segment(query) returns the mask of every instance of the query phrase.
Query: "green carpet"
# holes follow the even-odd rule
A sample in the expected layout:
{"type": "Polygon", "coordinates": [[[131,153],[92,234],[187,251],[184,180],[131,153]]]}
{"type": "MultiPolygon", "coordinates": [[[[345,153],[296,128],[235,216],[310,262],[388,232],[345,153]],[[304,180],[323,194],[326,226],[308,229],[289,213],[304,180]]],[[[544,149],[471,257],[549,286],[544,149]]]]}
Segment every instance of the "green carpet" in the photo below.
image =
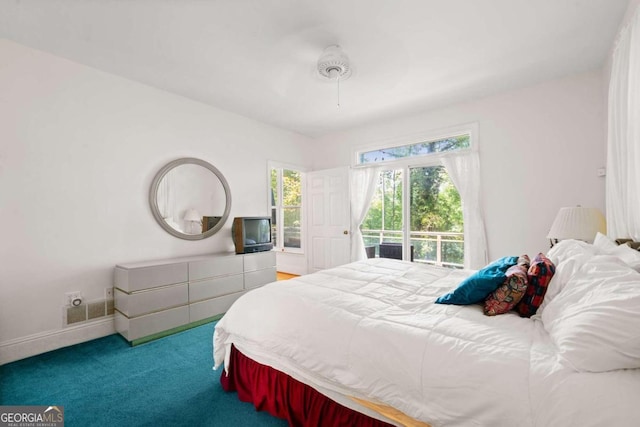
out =
{"type": "Polygon", "coordinates": [[[65,425],[69,427],[83,426],[285,426],[286,422],[256,410],[251,404],[240,402],[236,393],[226,393],[219,384],[220,371],[212,371],[212,339],[214,322],[132,348],[120,335],[113,335],[0,366],[0,405],[64,405],[65,425]]]}

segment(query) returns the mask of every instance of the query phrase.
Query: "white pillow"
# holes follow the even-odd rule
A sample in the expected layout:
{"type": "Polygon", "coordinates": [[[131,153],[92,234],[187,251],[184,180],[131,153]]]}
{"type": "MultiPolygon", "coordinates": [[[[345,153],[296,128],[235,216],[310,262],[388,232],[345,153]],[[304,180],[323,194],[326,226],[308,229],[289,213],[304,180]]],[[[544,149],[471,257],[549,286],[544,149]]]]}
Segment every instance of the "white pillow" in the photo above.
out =
{"type": "Polygon", "coordinates": [[[593,245],[597,248],[599,252],[605,254],[611,250],[615,250],[618,246],[614,240],[607,236],[599,232],[597,232],[593,245]]]}
{"type": "Polygon", "coordinates": [[[614,240],[598,232],[594,241],[594,246],[597,249],[599,254],[616,256],[636,271],[640,271],[640,251],[635,250],[627,245],[617,245],[614,240]]]}
{"type": "Polygon", "coordinates": [[[591,244],[582,241],[574,240],[563,240],[556,244],[549,251],[547,256],[554,264],[556,268],[555,272],[547,288],[543,301],[538,309],[536,313],[537,318],[541,314],[549,303],[559,294],[575,272],[579,270],[585,262],[597,254],[596,248],[591,244]]]}
{"type": "Polygon", "coordinates": [[[560,263],[556,264],[556,270],[547,288],[543,301],[535,314],[541,314],[552,300],[559,294],[560,294],[566,285],[576,272],[578,272],[585,263],[595,255],[589,252],[578,252],[564,259],[560,263]]]}
{"type": "Polygon", "coordinates": [[[570,240],[563,240],[554,245],[547,253],[547,257],[557,266],[565,260],[577,254],[592,256],[598,254],[598,250],[591,244],[581,241],[568,239],[570,240]]]}
{"type": "Polygon", "coordinates": [[[611,370],[640,368],[640,273],[630,268],[618,258],[610,256],[595,256],[586,262],[565,285],[563,290],[547,305],[541,316],[545,328],[556,345],[562,363],[572,367],[577,371],[602,372],[611,370]]]}
{"type": "Polygon", "coordinates": [[[639,272],[640,272],[640,251],[634,249],[627,245],[624,244],[609,252],[609,254],[617,257],[630,267],[639,272]]]}

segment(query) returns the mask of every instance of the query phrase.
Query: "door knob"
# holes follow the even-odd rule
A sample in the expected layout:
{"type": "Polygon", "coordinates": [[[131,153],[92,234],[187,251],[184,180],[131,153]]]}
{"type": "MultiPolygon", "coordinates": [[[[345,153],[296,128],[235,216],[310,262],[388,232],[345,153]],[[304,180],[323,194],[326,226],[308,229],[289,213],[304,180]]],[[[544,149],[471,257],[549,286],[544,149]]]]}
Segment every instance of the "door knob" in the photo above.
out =
{"type": "Polygon", "coordinates": [[[344,235],[348,235],[349,234],[348,230],[344,230],[343,233],[344,235]]]}

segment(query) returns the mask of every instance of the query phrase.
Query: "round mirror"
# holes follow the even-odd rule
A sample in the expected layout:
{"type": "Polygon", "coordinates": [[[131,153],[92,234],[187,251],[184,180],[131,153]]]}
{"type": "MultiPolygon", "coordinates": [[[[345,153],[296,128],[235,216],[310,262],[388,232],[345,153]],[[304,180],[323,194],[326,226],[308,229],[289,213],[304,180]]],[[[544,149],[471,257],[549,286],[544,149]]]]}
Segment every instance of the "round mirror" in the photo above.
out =
{"type": "Polygon", "coordinates": [[[188,240],[200,240],[211,236],[221,229],[229,215],[231,204],[230,190],[225,178],[217,168],[205,161],[194,158],[183,158],[172,161],[161,169],[154,178],[150,189],[149,200],[153,215],[162,228],[174,236],[188,240]]]}

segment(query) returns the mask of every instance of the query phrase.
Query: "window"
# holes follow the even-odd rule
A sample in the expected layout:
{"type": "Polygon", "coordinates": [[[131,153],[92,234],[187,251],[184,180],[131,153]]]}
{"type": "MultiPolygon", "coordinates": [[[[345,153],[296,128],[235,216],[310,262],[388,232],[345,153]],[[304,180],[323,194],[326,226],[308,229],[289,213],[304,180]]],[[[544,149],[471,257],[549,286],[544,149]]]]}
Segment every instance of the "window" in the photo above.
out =
{"type": "Polygon", "coordinates": [[[406,254],[404,258],[416,262],[455,267],[462,267],[464,263],[464,247],[462,209],[460,195],[450,179],[444,166],[432,166],[408,167],[400,169],[383,170],[379,173],[377,188],[366,217],[361,227],[365,246],[374,248],[379,257],[403,258],[399,249],[404,245],[406,254]]]}
{"type": "Polygon", "coordinates": [[[470,148],[470,133],[465,133],[461,134],[425,142],[421,142],[398,146],[367,151],[358,153],[358,164],[386,162],[406,158],[411,158],[431,155],[439,153],[461,150],[470,148]]]}
{"type": "Polygon", "coordinates": [[[376,256],[406,259],[412,261],[459,268],[464,267],[464,228],[461,198],[440,158],[443,152],[471,149],[471,132],[460,132],[438,139],[424,139],[428,142],[415,143],[358,152],[356,161],[361,165],[388,163],[390,167],[380,171],[375,193],[366,217],[361,226],[365,246],[371,254],[375,250],[376,256]]]}
{"type": "Polygon", "coordinates": [[[281,249],[291,249],[295,251],[302,248],[302,223],[301,219],[302,207],[302,182],[303,174],[301,171],[290,168],[272,166],[270,169],[270,183],[272,226],[272,236],[275,247],[281,249]]]}

